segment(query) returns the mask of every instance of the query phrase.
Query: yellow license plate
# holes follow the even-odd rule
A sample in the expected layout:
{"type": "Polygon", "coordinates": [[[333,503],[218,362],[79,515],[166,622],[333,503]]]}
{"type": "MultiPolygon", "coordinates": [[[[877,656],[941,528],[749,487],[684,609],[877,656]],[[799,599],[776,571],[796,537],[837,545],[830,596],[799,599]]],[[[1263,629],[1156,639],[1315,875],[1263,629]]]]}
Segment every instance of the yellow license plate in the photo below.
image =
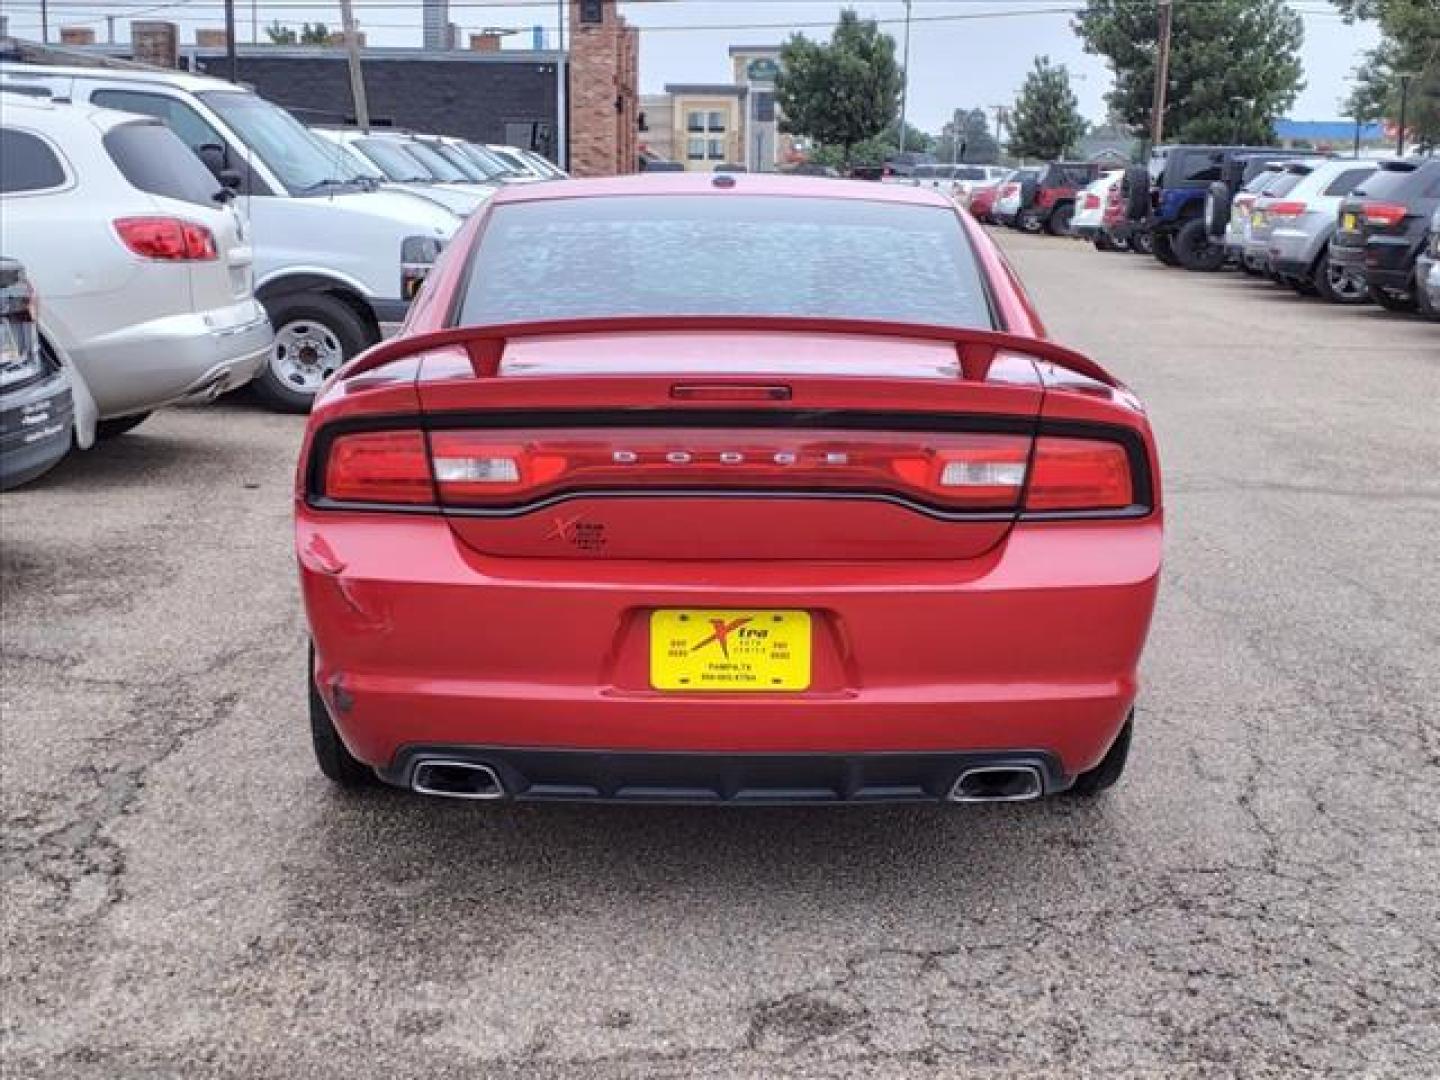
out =
{"type": "Polygon", "coordinates": [[[809,612],[788,610],[669,609],[653,611],[650,621],[650,678],[652,687],[659,690],[696,691],[801,691],[811,686],[812,620],[809,612]]]}
{"type": "Polygon", "coordinates": [[[1346,213],[1342,215],[1342,228],[1348,231],[1354,231],[1358,228],[1357,221],[1357,216],[1353,213],[1346,213]]]}
{"type": "Polygon", "coordinates": [[[1258,226],[1263,225],[1265,218],[1264,212],[1256,212],[1252,214],[1251,222],[1252,226],[1258,226]]]}

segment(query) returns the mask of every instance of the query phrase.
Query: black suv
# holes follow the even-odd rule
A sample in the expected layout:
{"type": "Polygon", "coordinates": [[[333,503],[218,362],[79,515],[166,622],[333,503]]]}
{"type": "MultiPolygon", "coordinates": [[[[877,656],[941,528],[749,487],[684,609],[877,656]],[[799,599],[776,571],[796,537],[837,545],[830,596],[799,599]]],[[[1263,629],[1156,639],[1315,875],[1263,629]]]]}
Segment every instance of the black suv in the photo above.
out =
{"type": "Polygon", "coordinates": [[[1148,210],[1138,191],[1147,178],[1140,166],[1126,174],[1127,190],[1137,191],[1128,201],[1128,213],[1133,225],[1145,220],[1152,237],[1154,255],[1164,264],[1194,270],[1211,271],[1221,269],[1227,258],[1223,235],[1233,193],[1269,163],[1295,157],[1315,157],[1315,151],[1289,151],[1263,147],[1179,145],[1167,148],[1160,180],[1151,188],[1148,210]]]}
{"type": "Polygon", "coordinates": [[[1440,158],[1386,161],[1341,203],[1338,226],[1329,252],[1332,264],[1362,270],[1374,301],[1389,310],[1412,311],[1417,307],[1416,263],[1427,237],[1431,216],[1440,205],[1440,158]]]}

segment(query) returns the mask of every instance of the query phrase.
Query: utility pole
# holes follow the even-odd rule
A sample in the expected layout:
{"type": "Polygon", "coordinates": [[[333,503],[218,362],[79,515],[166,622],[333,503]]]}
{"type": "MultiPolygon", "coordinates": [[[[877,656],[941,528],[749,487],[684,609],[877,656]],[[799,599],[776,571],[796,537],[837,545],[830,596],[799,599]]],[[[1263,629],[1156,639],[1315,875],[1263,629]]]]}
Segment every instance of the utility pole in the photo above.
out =
{"type": "Polygon", "coordinates": [[[568,144],[567,58],[565,52],[564,26],[565,20],[565,0],[557,0],[557,7],[556,106],[557,110],[556,131],[556,163],[560,168],[568,171],[568,144]]]}
{"type": "Polygon", "coordinates": [[[258,44],[258,0],[251,0],[250,8],[251,22],[251,45],[258,44]]]}
{"type": "Polygon", "coordinates": [[[1163,138],[1171,38],[1173,7],[1172,0],[1159,0],[1158,14],[1159,18],[1155,79],[1152,102],[1151,135],[1151,149],[1161,145],[1163,138]]]}
{"type": "Polygon", "coordinates": [[[48,0],[41,0],[40,8],[42,39],[42,43],[48,43],[48,0]]]}
{"type": "Polygon", "coordinates": [[[1401,86],[1400,106],[1399,111],[1397,137],[1397,157],[1403,158],[1405,150],[1407,112],[1408,100],[1408,88],[1414,73],[1408,72],[1403,72],[1398,74],[1401,86]]]}
{"type": "Polygon", "coordinates": [[[234,0],[225,0],[224,6],[227,66],[229,82],[238,83],[238,64],[236,38],[235,13],[234,0]]]}
{"type": "Polygon", "coordinates": [[[359,52],[358,38],[351,0],[340,0],[343,31],[347,55],[352,95],[357,123],[362,132],[369,133],[370,129],[369,116],[359,52]]]}
{"type": "Polygon", "coordinates": [[[912,0],[905,0],[905,16],[904,39],[902,69],[902,81],[899,138],[900,150],[902,154],[907,148],[907,118],[910,39],[912,0]]]}
{"type": "Polygon", "coordinates": [[[105,17],[107,24],[107,44],[115,45],[115,20],[116,16],[107,14],[105,17]]]}

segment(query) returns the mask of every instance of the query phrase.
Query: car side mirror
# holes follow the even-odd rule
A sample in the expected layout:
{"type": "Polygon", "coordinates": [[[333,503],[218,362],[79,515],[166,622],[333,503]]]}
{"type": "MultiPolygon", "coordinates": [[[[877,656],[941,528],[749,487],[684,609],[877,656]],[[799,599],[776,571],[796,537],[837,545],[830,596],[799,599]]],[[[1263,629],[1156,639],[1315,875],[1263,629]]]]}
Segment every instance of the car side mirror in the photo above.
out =
{"type": "Polygon", "coordinates": [[[220,170],[217,176],[221,189],[213,195],[216,202],[225,203],[237,197],[243,185],[243,178],[237,170],[226,168],[220,170]]]}

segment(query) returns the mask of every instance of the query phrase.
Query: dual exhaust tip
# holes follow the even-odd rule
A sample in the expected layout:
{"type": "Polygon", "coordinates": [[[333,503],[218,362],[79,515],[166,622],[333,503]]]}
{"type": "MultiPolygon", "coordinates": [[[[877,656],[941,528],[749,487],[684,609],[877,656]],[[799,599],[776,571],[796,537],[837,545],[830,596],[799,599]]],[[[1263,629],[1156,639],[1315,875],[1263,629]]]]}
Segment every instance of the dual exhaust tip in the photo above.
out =
{"type": "Polygon", "coordinates": [[[1044,780],[1040,769],[1032,765],[995,765],[974,767],[963,771],[955,782],[948,797],[949,801],[958,803],[1019,802],[1039,799],[1044,793],[1044,780]]]}
{"type": "MultiPolygon", "coordinates": [[[[504,784],[494,769],[484,764],[449,760],[426,760],[418,763],[413,770],[410,787],[418,794],[472,800],[500,800],[508,796],[504,784]]],[[[973,767],[962,772],[950,790],[948,800],[955,803],[1018,802],[1039,799],[1044,793],[1044,779],[1039,768],[1032,765],[992,765],[973,767]]]]}

